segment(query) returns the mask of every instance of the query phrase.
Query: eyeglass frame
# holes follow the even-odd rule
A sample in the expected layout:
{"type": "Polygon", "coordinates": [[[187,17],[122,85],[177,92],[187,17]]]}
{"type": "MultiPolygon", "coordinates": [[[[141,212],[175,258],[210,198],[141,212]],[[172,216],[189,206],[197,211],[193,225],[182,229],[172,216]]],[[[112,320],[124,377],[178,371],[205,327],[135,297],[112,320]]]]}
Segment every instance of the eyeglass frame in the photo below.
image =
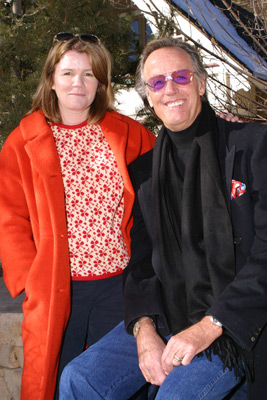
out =
{"type": "Polygon", "coordinates": [[[176,70],[172,72],[168,75],[161,74],[150,78],[145,84],[148,88],[149,90],[153,92],[157,92],[163,89],[168,81],[171,80],[178,85],[183,85],[181,86],[187,85],[192,82],[193,76],[196,72],[193,72],[186,69],[182,70],[176,70]],[[173,74],[178,73],[184,73],[184,72],[189,75],[189,79],[188,82],[183,82],[185,83],[180,82],[176,82],[174,78],[173,79],[173,74]],[[163,86],[157,89],[149,84],[150,83],[148,82],[157,78],[164,78],[163,86]]]}

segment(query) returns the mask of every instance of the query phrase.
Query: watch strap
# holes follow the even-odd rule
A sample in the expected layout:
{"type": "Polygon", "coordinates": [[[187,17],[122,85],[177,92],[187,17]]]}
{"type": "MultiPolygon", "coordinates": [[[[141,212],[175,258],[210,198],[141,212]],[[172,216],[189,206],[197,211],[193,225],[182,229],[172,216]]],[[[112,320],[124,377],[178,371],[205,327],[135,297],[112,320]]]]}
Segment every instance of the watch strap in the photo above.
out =
{"type": "Polygon", "coordinates": [[[135,338],[136,338],[138,334],[143,321],[150,320],[152,323],[155,329],[156,327],[154,321],[151,317],[145,316],[140,318],[139,318],[137,322],[135,322],[133,329],[133,334],[135,338]]]}

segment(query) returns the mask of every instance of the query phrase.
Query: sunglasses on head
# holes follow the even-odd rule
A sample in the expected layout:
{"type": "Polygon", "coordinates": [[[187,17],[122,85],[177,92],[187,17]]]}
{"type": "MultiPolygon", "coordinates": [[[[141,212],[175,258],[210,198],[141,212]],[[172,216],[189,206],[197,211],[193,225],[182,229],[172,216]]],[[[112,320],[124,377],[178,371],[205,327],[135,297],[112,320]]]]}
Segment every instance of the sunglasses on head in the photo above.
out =
{"type": "Polygon", "coordinates": [[[96,36],[92,34],[84,34],[78,35],[80,34],[74,34],[67,32],[61,32],[54,36],[54,42],[57,41],[64,42],[72,39],[76,37],[77,37],[83,41],[86,42],[95,43],[100,42],[99,38],[96,36]]]}
{"type": "Polygon", "coordinates": [[[190,83],[192,81],[194,73],[188,70],[178,70],[180,71],[175,71],[171,73],[171,74],[167,76],[163,75],[159,75],[151,78],[148,80],[146,84],[151,91],[156,92],[160,90],[166,85],[167,81],[171,80],[180,85],[186,85],[190,83]]]}

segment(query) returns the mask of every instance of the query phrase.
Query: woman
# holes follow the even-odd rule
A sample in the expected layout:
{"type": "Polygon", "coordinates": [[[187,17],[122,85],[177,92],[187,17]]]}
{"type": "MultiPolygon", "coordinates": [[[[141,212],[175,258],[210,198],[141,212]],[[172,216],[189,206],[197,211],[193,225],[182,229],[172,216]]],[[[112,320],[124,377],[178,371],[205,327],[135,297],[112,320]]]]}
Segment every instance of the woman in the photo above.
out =
{"type": "Polygon", "coordinates": [[[113,111],[113,93],[111,85],[111,63],[109,53],[95,35],[76,35],[61,33],[56,36],[46,61],[41,79],[33,100],[32,109],[7,139],[0,156],[0,229],[1,237],[0,252],[5,283],[13,297],[25,290],[25,300],[23,305],[24,319],[22,326],[24,362],[21,392],[21,400],[53,399],[57,376],[57,371],[60,357],[59,375],[65,364],[114,327],[122,318],[121,274],[129,259],[131,216],[134,194],[126,166],[153,146],[154,136],[144,127],[131,119],[113,111]]]}

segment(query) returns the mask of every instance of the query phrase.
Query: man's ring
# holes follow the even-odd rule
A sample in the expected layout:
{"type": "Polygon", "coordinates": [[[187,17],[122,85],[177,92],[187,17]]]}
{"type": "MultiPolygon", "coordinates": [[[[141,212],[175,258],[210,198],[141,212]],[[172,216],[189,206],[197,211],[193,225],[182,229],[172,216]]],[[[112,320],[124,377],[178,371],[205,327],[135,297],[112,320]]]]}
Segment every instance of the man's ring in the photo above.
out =
{"type": "Polygon", "coordinates": [[[181,363],[183,359],[183,358],[178,357],[176,354],[174,354],[173,359],[175,361],[181,363]]]}

